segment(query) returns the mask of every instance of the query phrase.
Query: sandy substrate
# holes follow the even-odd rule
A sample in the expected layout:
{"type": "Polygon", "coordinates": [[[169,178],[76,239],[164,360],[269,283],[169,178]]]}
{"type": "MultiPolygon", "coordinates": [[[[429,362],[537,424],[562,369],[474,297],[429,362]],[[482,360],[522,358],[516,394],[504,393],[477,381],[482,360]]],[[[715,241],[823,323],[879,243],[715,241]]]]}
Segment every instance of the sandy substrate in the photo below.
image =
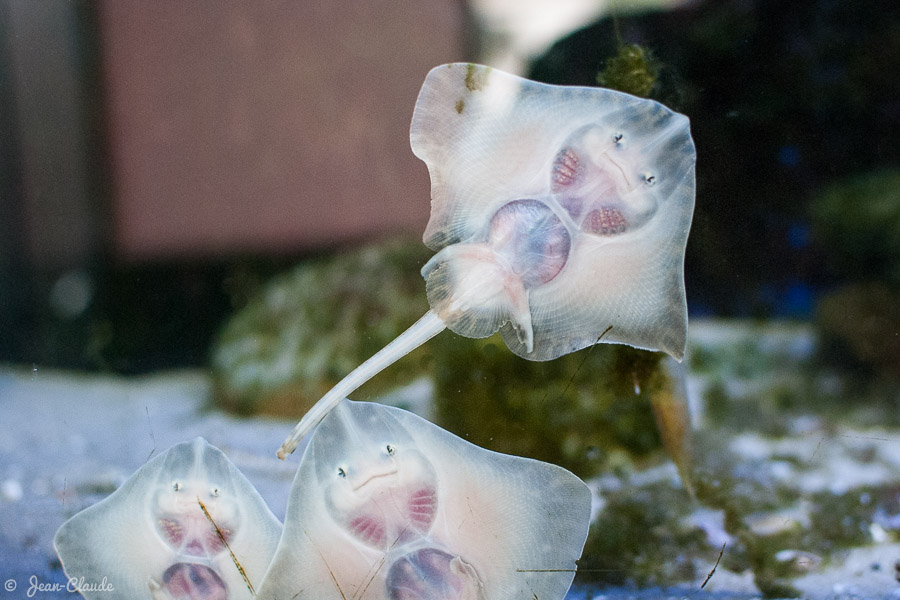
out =
{"type": "Polygon", "coordinates": [[[66,581],[51,544],[55,531],[66,518],[106,496],[155,453],[160,453],[177,443],[201,436],[223,450],[260,492],[278,518],[283,518],[288,492],[297,463],[295,456],[283,463],[275,457],[275,451],[290,425],[261,419],[239,419],[204,409],[210,389],[207,378],[200,372],[184,372],[148,378],[128,379],[6,369],[0,371],[0,421],[3,431],[0,442],[0,580],[16,582],[16,590],[1,597],[26,598],[30,579],[49,583],[66,581]]]}
{"type": "MultiPolygon", "coordinates": [[[[106,496],[150,457],[177,443],[200,436],[222,449],[256,487],[279,519],[283,519],[288,492],[302,447],[285,463],[275,458],[275,452],[292,423],[261,418],[239,419],[206,408],[211,385],[203,372],[181,372],[137,379],[79,375],[9,367],[0,369],[0,578],[5,586],[4,598],[27,598],[32,583],[65,583],[65,578],[51,545],[54,532],[66,518],[106,496]]],[[[809,598],[900,598],[893,565],[900,557],[900,545],[887,541],[855,550],[793,582],[809,598]]],[[[599,593],[573,590],[569,598],[613,599],[634,598],[697,598],[742,599],[760,597],[750,576],[719,569],[702,591],[699,582],[688,582],[674,589],[606,589],[599,593]]],[[[900,458],[900,436],[888,433],[886,454],[900,458]]],[[[32,597],[72,596],[62,592],[36,592],[32,597]]],[[[753,438],[734,441],[754,451],[753,438]]],[[[872,477],[894,477],[898,473],[889,471],[872,477]]],[[[833,461],[844,459],[838,452],[833,461]]]]}

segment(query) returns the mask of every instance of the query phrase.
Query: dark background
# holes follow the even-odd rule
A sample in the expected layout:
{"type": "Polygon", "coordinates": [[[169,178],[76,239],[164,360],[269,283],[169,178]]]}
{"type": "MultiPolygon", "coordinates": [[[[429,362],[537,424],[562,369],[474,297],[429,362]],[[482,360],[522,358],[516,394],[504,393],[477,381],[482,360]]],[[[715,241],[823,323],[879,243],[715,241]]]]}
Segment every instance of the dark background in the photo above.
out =
{"type": "MultiPolygon", "coordinates": [[[[343,3],[338,11],[274,2],[242,5],[229,3],[43,2],[0,0],[0,361],[129,373],[207,364],[209,344],[222,324],[270,276],[301,260],[401,231],[421,235],[428,215],[428,173],[408,149],[408,123],[418,88],[429,68],[444,62],[478,59],[480,25],[463,1],[343,3]]],[[[649,95],[690,116],[698,154],[696,210],[686,260],[686,285],[691,316],[813,319],[821,299],[850,282],[873,282],[896,294],[900,241],[900,190],[878,188],[900,169],[900,5],[874,0],[723,0],[600,20],[564,37],[529,65],[527,76],[546,82],[589,85],[623,46],[636,43],[648,53],[658,74],[649,95]]]]}

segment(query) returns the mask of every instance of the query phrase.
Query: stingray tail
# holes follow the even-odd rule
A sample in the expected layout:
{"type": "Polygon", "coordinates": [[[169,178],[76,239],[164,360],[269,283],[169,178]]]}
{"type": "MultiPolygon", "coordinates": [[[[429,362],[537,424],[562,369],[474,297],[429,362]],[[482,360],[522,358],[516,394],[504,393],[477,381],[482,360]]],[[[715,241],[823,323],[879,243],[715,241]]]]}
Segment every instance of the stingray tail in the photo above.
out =
{"type": "Polygon", "coordinates": [[[295,449],[304,436],[310,432],[339,402],[374,376],[445,329],[446,325],[434,312],[430,310],[403,333],[345,377],[319,400],[300,420],[277,452],[278,457],[283,460],[295,449]]]}

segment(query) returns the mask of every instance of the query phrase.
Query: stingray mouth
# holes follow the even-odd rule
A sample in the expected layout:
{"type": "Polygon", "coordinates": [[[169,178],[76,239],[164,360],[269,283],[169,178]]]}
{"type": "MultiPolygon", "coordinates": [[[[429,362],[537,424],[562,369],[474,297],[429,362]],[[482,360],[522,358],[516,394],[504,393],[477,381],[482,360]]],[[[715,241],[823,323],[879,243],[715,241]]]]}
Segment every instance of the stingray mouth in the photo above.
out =
{"type": "Polygon", "coordinates": [[[618,179],[620,183],[624,183],[625,190],[629,191],[632,189],[632,185],[627,175],[624,167],[620,163],[615,160],[610,152],[604,152],[603,157],[613,168],[611,169],[606,169],[613,175],[614,179],[618,179]]]}
{"type": "Polygon", "coordinates": [[[396,475],[398,472],[397,468],[392,470],[373,474],[368,477],[358,484],[353,487],[353,491],[356,492],[366,486],[371,482],[381,479],[390,477],[396,475]]]}

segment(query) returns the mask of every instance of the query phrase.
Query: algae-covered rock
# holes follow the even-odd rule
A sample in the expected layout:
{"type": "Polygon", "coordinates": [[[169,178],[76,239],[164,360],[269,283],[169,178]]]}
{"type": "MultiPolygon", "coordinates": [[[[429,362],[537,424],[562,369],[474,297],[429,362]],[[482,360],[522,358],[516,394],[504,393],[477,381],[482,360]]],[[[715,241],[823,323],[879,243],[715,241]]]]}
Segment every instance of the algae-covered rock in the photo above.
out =
{"type": "Polygon", "coordinates": [[[822,357],[829,363],[864,367],[870,371],[896,378],[900,376],[900,247],[900,169],[885,169],[847,178],[827,188],[813,206],[815,232],[825,250],[825,258],[832,272],[845,283],[822,298],[816,310],[816,323],[823,347],[822,357]]]}
{"type": "MultiPolygon", "coordinates": [[[[702,430],[693,433],[692,476],[696,501],[687,495],[672,466],[650,460],[609,469],[588,482],[602,501],[579,564],[578,583],[595,587],[631,585],[686,586],[712,593],[741,591],[770,598],[823,597],[823,582],[839,581],[849,589],[874,590],[882,593],[860,593],[855,597],[886,597],[892,581],[889,571],[900,550],[900,464],[895,451],[900,440],[878,407],[885,401],[879,396],[846,398],[840,378],[816,364],[815,339],[810,326],[787,323],[736,323],[694,320],[691,331],[691,390],[702,395],[706,406],[702,430]],[[878,547],[860,575],[848,575],[842,564],[850,553],[878,547]]],[[[887,389],[890,398],[896,398],[896,386],[887,389]]]]}
{"type": "Polygon", "coordinates": [[[584,477],[621,462],[643,457],[660,448],[660,440],[650,403],[651,374],[656,370],[661,355],[624,346],[599,344],[551,361],[539,362],[523,360],[507,350],[499,336],[475,340],[444,334],[434,347],[436,423],[476,444],[501,452],[530,457],[561,465],[584,477]]]}
{"type": "Polygon", "coordinates": [[[832,185],[812,204],[814,230],[825,252],[827,261],[834,274],[848,281],[881,281],[895,288],[900,287],[900,191],[900,169],[886,169],[846,178],[832,185]]]}
{"type": "Polygon", "coordinates": [[[608,585],[636,584],[640,586],[664,585],[697,579],[698,575],[694,557],[706,555],[714,557],[715,550],[708,543],[703,530],[688,519],[692,509],[690,500],[683,490],[675,486],[669,481],[656,481],[644,486],[626,483],[611,490],[599,489],[605,502],[604,507],[592,524],[579,566],[577,582],[584,584],[601,583],[608,585]]]}
{"type": "Polygon", "coordinates": [[[900,494],[890,446],[894,441],[853,430],[843,430],[818,439],[770,438],[750,432],[732,440],[718,431],[701,434],[694,481],[699,504],[691,500],[678,483],[673,469],[657,468],[604,475],[589,484],[596,488],[604,504],[592,524],[576,580],[585,585],[675,586],[690,582],[697,587],[717,567],[709,592],[719,587],[718,580],[731,581],[742,577],[766,598],[783,598],[808,595],[809,589],[798,580],[810,574],[824,575],[829,569],[838,568],[848,550],[874,544],[890,545],[900,540],[900,494]],[[863,445],[871,452],[851,457],[847,451],[863,445]],[[848,469],[856,472],[855,481],[843,475],[848,469]]]}
{"type": "MultiPolygon", "coordinates": [[[[428,309],[423,281],[418,271],[431,254],[419,241],[395,240],[327,258],[310,260],[271,281],[225,324],[211,352],[216,401],[227,408],[242,413],[261,413],[299,417],[320,397],[345,375],[396,337],[428,309]]],[[[374,378],[355,394],[356,399],[365,399],[409,382],[428,371],[428,345],[410,354],[374,378]]]]}
{"type": "Polygon", "coordinates": [[[900,378],[900,290],[892,290],[882,284],[873,283],[847,285],[825,296],[820,302],[817,310],[816,321],[823,344],[825,357],[839,363],[848,364],[847,358],[852,358],[850,362],[862,365],[894,378],[900,378]]]}

